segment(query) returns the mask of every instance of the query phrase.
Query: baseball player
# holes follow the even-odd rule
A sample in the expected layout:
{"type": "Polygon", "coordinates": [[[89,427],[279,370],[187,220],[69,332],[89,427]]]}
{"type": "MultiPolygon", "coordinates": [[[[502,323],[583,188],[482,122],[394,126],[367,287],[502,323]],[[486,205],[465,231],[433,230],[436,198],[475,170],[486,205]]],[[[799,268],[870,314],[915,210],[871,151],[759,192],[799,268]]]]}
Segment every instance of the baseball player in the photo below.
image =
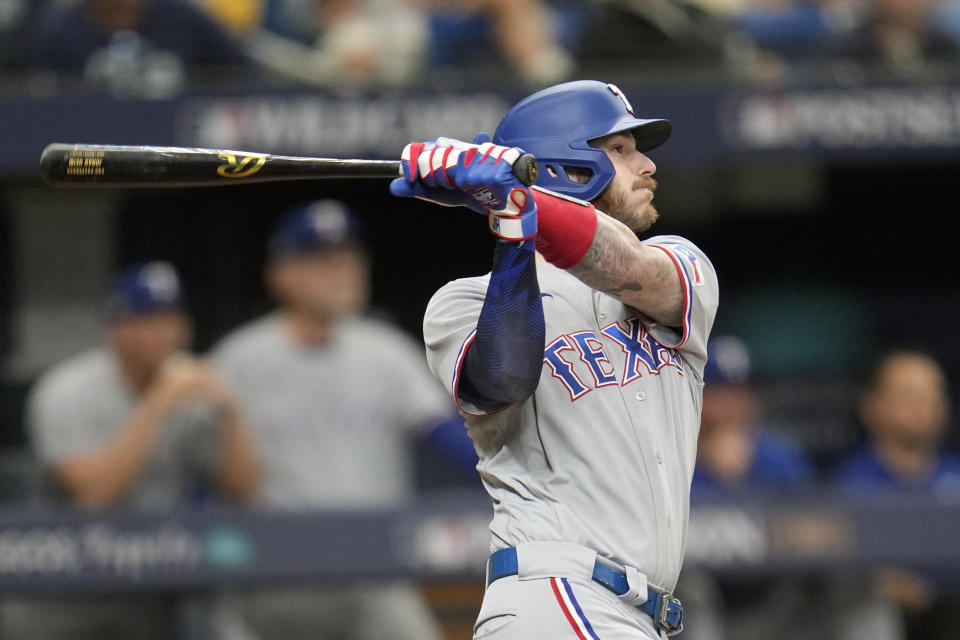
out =
{"type": "Polygon", "coordinates": [[[636,234],[647,230],[658,217],[653,205],[655,165],[645,153],[665,142],[672,131],[668,120],[639,118],[618,87],[598,81],[575,81],[544,89],[519,102],[501,120],[492,141],[482,133],[470,144],[445,138],[406,146],[402,156],[404,176],[390,184],[393,195],[418,197],[444,205],[462,205],[484,214],[497,240],[491,274],[449,282],[434,295],[425,311],[424,330],[429,365],[457,401],[480,457],[477,468],[493,503],[491,555],[487,565],[487,589],[474,631],[474,639],[525,640],[532,638],[608,640],[654,638],[680,631],[683,607],[671,594],[680,570],[686,536],[690,484],[694,466],[706,345],[717,305],[718,285],[712,264],[694,244],[678,236],[657,236],[641,242],[636,234]],[[534,154],[541,164],[537,186],[526,188],[510,171],[521,150],[534,154]]]}
{"type": "MultiPolygon", "coordinates": [[[[260,466],[234,394],[208,364],[187,354],[192,331],[183,307],[182,284],[172,264],[156,261],[127,267],[116,278],[105,301],[105,343],[57,364],[39,378],[28,399],[27,422],[32,448],[57,494],[66,503],[88,507],[114,507],[157,511],[194,502],[212,489],[219,495],[240,500],[255,490],[260,466]]],[[[146,594],[5,598],[0,606],[0,638],[80,639],[114,637],[142,639],[165,637],[175,620],[165,598],[146,594]]]]}
{"type": "MultiPolygon", "coordinates": [[[[450,428],[469,451],[471,468],[477,460],[453,404],[429,373],[421,347],[393,326],[364,314],[368,290],[369,259],[363,247],[356,217],[340,201],[322,200],[296,207],[281,219],[269,242],[266,281],[280,308],[226,335],[213,353],[217,364],[241,395],[264,465],[263,483],[253,502],[258,506],[275,509],[344,509],[393,507],[413,496],[413,439],[450,428]]],[[[440,637],[438,626],[414,586],[391,579],[374,583],[329,587],[312,586],[237,594],[231,601],[255,636],[263,640],[318,637],[428,640],[440,637]]]]}
{"type": "Polygon", "coordinates": [[[192,339],[191,325],[183,307],[183,287],[172,264],[156,261],[131,266],[118,273],[105,302],[106,344],[76,356],[45,373],[35,385],[28,402],[28,423],[33,449],[49,471],[55,487],[70,502],[87,506],[121,506],[164,510],[194,497],[198,479],[208,475],[222,494],[241,500],[255,491],[260,468],[234,393],[208,364],[186,353],[192,339]]]}

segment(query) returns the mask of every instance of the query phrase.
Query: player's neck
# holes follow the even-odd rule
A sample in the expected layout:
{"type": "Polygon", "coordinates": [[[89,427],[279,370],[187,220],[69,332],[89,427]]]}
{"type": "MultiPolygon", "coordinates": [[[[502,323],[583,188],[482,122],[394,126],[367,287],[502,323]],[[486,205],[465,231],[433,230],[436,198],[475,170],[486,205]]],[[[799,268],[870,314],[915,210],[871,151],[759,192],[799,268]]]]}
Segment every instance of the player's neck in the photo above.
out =
{"type": "Polygon", "coordinates": [[[875,451],[885,465],[899,476],[910,479],[922,479],[930,473],[935,465],[938,455],[936,447],[924,446],[911,446],[894,440],[878,441],[875,446],[875,451]]]}
{"type": "Polygon", "coordinates": [[[291,336],[296,343],[311,346],[318,346],[326,344],[336,329],[337,321],[331,316],[318,316],[289,310],[284,313],[287,328],[291,336]]]}
{"type": "Polygon", "coordinates": [[[142,394],[150,385],[153,381],[156,375],[156,370],[144,367],[129,358],[124,358],[122,354],[116,353],[115,355],[120,377],[126,387],[136,395],[142,394]]]}

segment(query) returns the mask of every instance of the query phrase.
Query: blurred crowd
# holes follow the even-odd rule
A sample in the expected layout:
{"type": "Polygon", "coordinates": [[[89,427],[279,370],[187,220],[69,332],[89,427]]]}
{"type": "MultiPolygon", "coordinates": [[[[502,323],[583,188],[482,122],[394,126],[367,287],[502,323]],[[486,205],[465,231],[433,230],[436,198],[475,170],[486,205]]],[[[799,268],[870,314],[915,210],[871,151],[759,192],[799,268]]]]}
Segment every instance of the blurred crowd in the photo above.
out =
{"type": "MultiPolygon", "coordinates": [[[[43,506],[130,509],[164,513],[169,509],[240,506],[277,510],[393,508],[410,500],[416,488],[415,455],[418,443],[431,448],[463,476],[471,476],[478,458],[452,400],[428,372],[422,346],[391,324],[367,313],[370,261],[357,215],[337,200],[320,200],[296,206],[280,219],[268,241],[263,277],[277,308],[227,334],[203,357],[191,354],[192,324],[185,303],[185,285],[173,264],[160,260],[130,265],[118,273],[103,302],[104,342],[53,366],[39,377],[26,400],[26,431],[40,481],[34,499],[43,506]]],[[[416,590],[403,581],[383,580],[374,585],[272,588],[225,595],[206,637],[276,639],[320,637],[439,639],[439,628],[416,590]]],[[[40,598],[16,595],[0,599],[0,637],[7,639],[164,638],[172,615],[166,598],[111,594],[107,596],[40,598]]]]}
{"type": "Polygon", "coordinates": [[[78,80],[122,94],[170,96],[191,81],[286,82],[328,86],[467,86],[493,78],[541,86],[603,69],[670,78],[693,67],[758,81],[810,76],[852,81],[878,75],[912,78],[955,72],[960,44],[960,0],[0,0],[0,68],[29,73],[42,70],[51,78],[78,80]]]}

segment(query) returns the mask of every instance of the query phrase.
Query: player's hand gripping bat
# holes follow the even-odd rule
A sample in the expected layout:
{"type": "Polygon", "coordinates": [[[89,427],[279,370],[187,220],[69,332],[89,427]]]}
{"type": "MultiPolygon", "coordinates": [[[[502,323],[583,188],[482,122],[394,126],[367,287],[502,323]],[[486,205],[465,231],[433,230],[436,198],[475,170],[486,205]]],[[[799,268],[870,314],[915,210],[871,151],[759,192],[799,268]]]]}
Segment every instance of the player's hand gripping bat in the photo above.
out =
{"type": "MultiPolygon", "coordinates": [[[[40,163],[41,176],[49,184],[57,186],[122,187],[176,187],[209,186],[278,181],[362,178],[395,178],[401,174],[399,161],[386,160],[340,159],[274,155],[241,151],[195,148],[52,143],[43,150],[40,163]]],[[[538,169],[537,160],[530,154],[524,154],[513,164],[513,172],[522,183],[529,186],[536,181],[538,169]]]]}

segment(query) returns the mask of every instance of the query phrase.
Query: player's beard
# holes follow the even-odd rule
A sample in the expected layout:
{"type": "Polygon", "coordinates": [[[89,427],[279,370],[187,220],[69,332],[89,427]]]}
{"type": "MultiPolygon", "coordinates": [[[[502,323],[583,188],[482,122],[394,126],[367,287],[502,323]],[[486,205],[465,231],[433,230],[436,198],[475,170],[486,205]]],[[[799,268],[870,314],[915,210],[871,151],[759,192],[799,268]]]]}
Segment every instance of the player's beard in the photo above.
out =
{"type": "Polygon", "coordinates": [[[638,206],[630,203],[632,192],[647,187],[654,193],[658,183],[651,177],[638,179],[632,182],[630,194],[613,181],[595,200],[594,204],[599,210],[623,223],[636,233],[641,233],[647,230],[657,221],[659,214],[652,201],[652,200],[638,206]]]}

